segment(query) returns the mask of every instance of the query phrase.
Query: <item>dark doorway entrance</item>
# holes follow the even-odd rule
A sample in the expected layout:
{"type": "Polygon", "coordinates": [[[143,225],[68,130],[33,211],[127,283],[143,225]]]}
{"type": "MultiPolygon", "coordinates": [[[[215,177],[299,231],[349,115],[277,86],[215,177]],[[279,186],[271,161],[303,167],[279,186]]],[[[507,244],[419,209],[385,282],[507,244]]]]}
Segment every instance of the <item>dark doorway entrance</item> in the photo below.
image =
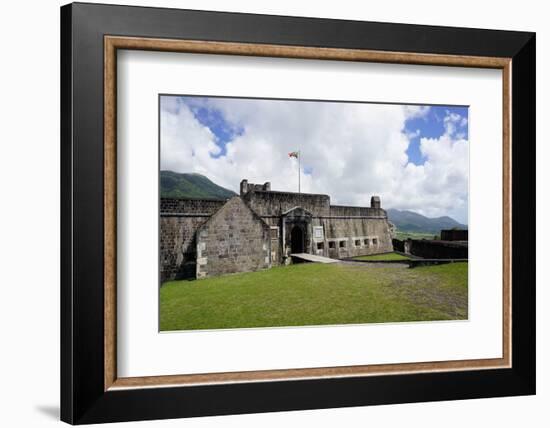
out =
{"type": "Polygon", "coordinates": [[[295,225],[291,231],[291,253],[295,254],[300,253],[304,253],[304,233],[301,227],[295,225]]]}

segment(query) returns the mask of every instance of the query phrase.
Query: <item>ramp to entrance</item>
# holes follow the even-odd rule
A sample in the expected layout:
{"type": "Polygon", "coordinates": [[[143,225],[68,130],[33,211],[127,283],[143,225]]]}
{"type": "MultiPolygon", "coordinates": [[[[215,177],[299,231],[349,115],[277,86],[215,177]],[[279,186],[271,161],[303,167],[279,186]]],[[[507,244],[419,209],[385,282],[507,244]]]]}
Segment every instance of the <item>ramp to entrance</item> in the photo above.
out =
{"type": "Polygon", "coordinates": [[[338,263],[338,260],[333,259],[322,256],[304,253],[294,253],[289,255],[294,258],[295,258],[309,262],[326,263],[338,263]]]}

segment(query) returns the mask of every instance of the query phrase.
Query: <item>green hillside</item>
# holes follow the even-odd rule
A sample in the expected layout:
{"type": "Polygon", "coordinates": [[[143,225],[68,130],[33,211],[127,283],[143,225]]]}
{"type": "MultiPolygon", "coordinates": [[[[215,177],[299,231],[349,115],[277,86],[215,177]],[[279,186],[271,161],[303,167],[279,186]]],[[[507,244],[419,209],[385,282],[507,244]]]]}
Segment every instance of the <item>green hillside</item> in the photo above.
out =
{"type": "Polygon", "coordinates": [[[203,175],[195,173],[178,173],[170,171],[160,171],[161,197],[178,198],[203,198],[224,200],[236,195],[236,193],[230,190],[217,185],[203,175]]]}
{"type": "Polygon", "coordinates": [[[387,212],[390,223],[391,221],[397,228],[398,232],[410,232],[432,234],[438,234],[443,229],[453,229],[451,228],[467,229],[468,227],[447,216],[433,218],[429,218],[415,212],[406,210],[388,209],[387,212]]]}

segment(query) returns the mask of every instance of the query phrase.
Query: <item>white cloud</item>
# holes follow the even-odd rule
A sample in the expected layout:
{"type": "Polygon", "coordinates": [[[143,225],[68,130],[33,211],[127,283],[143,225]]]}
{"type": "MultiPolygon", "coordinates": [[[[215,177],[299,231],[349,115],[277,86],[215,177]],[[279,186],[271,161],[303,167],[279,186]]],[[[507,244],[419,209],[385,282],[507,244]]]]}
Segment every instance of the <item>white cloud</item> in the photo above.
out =
{"type": "Polygon", "coordinates": [[[411,140],[420,136],[421,132],[420,129],[416,129],[415,131],[410,132],[406,132],[406,135],[409,140],[411,140]]]}
{"type": "Polygon", "coordinates": [[[406,114],[408,118],[426,118],[430,110],[430,106],[403,105],[402,108],[404,108],[406,114]]]}
{"type": "Polygon", "coordinates": [[[161,137],[161,168],[182,172],[198,172],[206,175],[216,183],[236,191],[242,178],[261,183],[271,181],[273,190],[297,191],[297,161],[288,157],[288,152],[300,149],[302,169],[311,169],[311,175],[302,174],[302,191],[330,194],[332,203],[343,204],[368,205],[372,194],[381,195],[383,206],[414,210],[430,216],[451,215],[461,221],[467,221],[468,142],[456,137],[457,120],[449,112],[444,120],[446,132],[438,139],[421,139],[421,151],[426,160],[425,164],[419,166],[409,163],[406,152],[411,137],[405,129],[405,123],[408,118],[427,117],[429,107],[370,104],[224,99],[211,98],[200,102],[211,108],[219,109],[227,120],[245,131],[226,145],[227,154],[214,158],[209,154],[220,155],[220,150],[211,131],[199,123],[185,104],[163,106],[161,137]]]}

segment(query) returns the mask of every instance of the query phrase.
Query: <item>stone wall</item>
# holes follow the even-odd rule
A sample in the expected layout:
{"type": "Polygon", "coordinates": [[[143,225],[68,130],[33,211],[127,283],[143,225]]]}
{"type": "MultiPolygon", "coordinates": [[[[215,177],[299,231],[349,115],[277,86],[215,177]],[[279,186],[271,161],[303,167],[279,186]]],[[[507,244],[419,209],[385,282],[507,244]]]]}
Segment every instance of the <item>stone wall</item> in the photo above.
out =
{"type": "Polygon", "coordinates": [[[271,189],[271,184],[270,182],[266,182],[262,184],[258,184],[250,183],[245,179],[243,179],[240,184],[240,195],[243,196],[247,193],[251,191],[259,190],[270,191],[271,189]]]}
{"type": "Polygon", "coordinates": [[[280,243],[281,236],[282,232],[281,217],[267,216],[261,219],[270,227],[271,249],[271,265],[277,265],[282,263],[282,249],[280,243]]]}
{"type": "Polygon", "coordinates": [[[196,244],[195,233],[199,226],[206,222],[212,214],[224,205],[226,201],[221,200],[160,198],[160,240],[159,244],[160,258],[160,277],[161,283],[170,280],[189,278],[195,278],[196,272],[196,244]]]}
{"type": "Polygon", "coordinates": [[[190,278],[195,278],[196,270],[195,266],[196,262],[196,246],[195,233],[199,226],[208,220],[209,216],[161,216],[160,221],[160,270],[161,282],[172,280],[190,278]]]}
{"type": "Polygon", "coordinates": [[[454,241],[432,240],[417,240],[409,239],[402,241],[394,239],[394,247],[399,251],[428,259],[468,259],[468,245],[467,241],[454,241]]]}
{"type": "Polygon", "coordinates": [[[161,215],[172,214],[212,214],[215,212],[225,204],[226,200],[194,199],[161,198],[160,205],[160,211],[161,215]]]}
{"type": "Polygon", "coordinates": [[[463,243],[459,242],[432,240],[410,240],[412,241],[410,249],[411,254],[424,258],[445,259],[468,259],[468,246],[467,241],[463,243]]]}
{"type": "Polygon", "coordinates": [[[330,199],[328,195],[270,191],[252,191],[243,196],[252,209],[261,216],[278,216],[291,209],[299,206],[310,212],[313,216],[328,216],[330,213],[330,199]]]}
{"type": "Polygon", "coordinates": [[[448,241],[468,241],[468,230],[449,229],[451,230],[441,230],[441,237],[440,235],[441,240],[448,241]]]}
{"type": "Polygon", "coordinates": [[[403,240],[395,239],[395,237],[392,241],[393,247],[395,251],[401,252],[405,252],[405,244],[404,246],[405,241],[403,240]]]}
{"type": "Polygon", "coordinates": [[[380,208],[364,207],[346,206],[334,205],[330,205],[330,216],[336,216],[353,217],[357,216],[370,217],[387,217],[386,211],[380,208]]]}
{"type": "MultiPolygon", "coordinates": [[[[331,205],[329,196],[321,194],[305,194],[289,192],[267,191],[263,190],[256,185],[248,184],[248,192],[242,195],[252,209],[260,215],[270,226],[279,228],[279,234],[283,233],[281,216],[296,207],[301,207],[312,215],[312,223],[307,230],[308,241],[305,248],[316,254],[334,258],[343,258],[388,252],[393,251],[390,230],[386,211],[381,208],[379,197],[372,203],[377,207],[363,207],[331,205]],[[316,239],[314,235],[314,226],[323,226],[323,240],[316,239]]],[[[280,247],[281,240],[277,241],[279,248],[272,247],[272,264],[284,263],[286,258],[291,253],[289,236],[285,236],[285,247],[280,247]]]]}
{"type": "Polygon", "coordinates": [[[202,278],[231,273],[255,271],[271,267],[271,247],[270,228],[239,196],[232,198],[197,230],[196,251],[197,258],[196,271],[196,278],[202,278]]]}
{"type": "Polygon", "coordinates": [[[321,218],[313,219],[313,229],[316,226],[323,226],[324,236],[323,240],[316,239],[314,232],[313,237],[314,244],[313,246],[315,255],[316,254],[338,259],[366,255],[390,252],[393,251],[392,241],[389,231],[389,224],[386,218],[334,218],[321,218]],[[321,250],[318,244],[322,244],[321,250]]]}
{"type": "Polygon", "coordinates": [[[300,207],[305,215],[301,222],[305,235],[305,251],[337,259],[357,256],[389,252],[393,250],[387,213],[380,206],[379,198],[369,207],[358,207],[331,205],[329,195],[269,191],[269,182],[259,185],[243,182],[240,189],[247,192],[240,198],[236,197],[229,200],[187,199],[162,198],[160,202],[160,265],[161,283],[168,280],[212,276],[233,272],[252,271],[288,262],[290,252],[290,230],[299,219],[293,218],[293,208],[300,207]],[[322,238],[316,236],[320,226],[322,231],[322,238]],[[197,238],[198,230],[203,233],[197,238]]]}

